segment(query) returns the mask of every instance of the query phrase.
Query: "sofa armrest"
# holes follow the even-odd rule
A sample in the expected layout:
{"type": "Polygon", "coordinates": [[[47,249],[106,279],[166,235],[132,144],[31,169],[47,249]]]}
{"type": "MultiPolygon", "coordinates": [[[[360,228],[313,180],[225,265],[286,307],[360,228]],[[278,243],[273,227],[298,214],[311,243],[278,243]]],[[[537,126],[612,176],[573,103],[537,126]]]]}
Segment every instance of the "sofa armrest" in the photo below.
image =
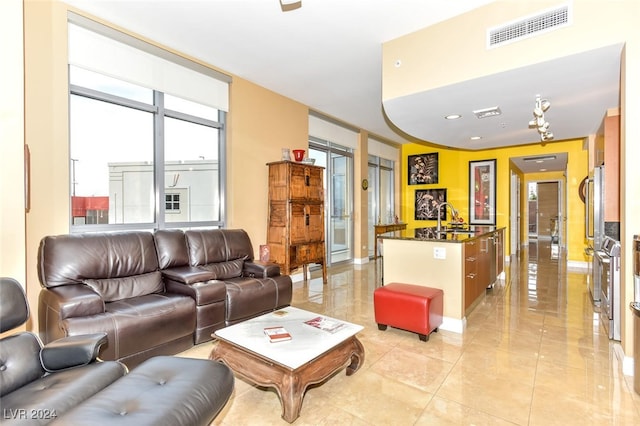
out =
{"type": "Polygon", "coordinates": [[[39,332],[44,343],[48,343],[67,336],[67,331],[64,326],[65,319],[104,314],[105,310],[105,304],[101,297],[89,287],[83,284],[74,284],[42,289],[39,296],[38,310],[39,332]]]}
{"type": "Polygon", "coordinates": [[[86,365],[96,360],[98,356],[101,346],[107,342],[107,333],[95,333],[93,334],[71,336],[56,340],[44,346],[40,352],[40,360],[43,367],[46,371],[51,372],[58,371],[73,367],[86,365]]]}
{"type": "Polygon", "coordinates": [[[269,262],[264,262],[257,260],[252,261],[245,261],[243,267],[243,276],[251,277],[264,278],[278,276],[280,275],[280,268],[277,264],[269,262]]]}
{"type": "Polygon", "coordinates": [[[94,291],[89,287],[83,284],[75,284],[42,289],[40,293],[39,300],[40,308],[45,307],[59,313],[59,320],[75,317],[82,317],[104,313],[105,307],[103,299],[94,291]]]}
{"type": "Polygon", "coordinates": [[[214,278],[214,274],[211,272],[200,268],[188,266],[181,267],[178,267],[166,269],[161,271],[163,276],[168,280],[189,285],[201,282],[205,282],[214,278]]]}

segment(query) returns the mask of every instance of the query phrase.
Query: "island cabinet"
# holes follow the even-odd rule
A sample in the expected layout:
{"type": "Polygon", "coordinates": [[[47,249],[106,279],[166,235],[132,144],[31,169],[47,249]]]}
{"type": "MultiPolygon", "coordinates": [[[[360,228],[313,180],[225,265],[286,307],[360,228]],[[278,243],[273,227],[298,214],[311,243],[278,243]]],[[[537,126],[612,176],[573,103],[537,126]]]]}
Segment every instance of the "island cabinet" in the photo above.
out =
{"type": "Polygon", "coordinates": [[[495,282],[503,267],[502,257],[504,228],[488,227],[475,227],[467,233],[449,233],[435,237],[426,237],[427,232],[419,232],[415,229],[382,235],[385,251],[382,259],[384,273],[383,277],[384,285],[395,282],[427,286],[443,290],[443,322],[440,329],[462,333],[466,325],[468,315],[483,299],[488,288],[495,282]]]}
{"type": "Polygon", "coordinates": [[[278,264],[281,268],[283,273],[289,275],[294,270],[302,266],[305,280],[307,276],[307,265],[312,264],[320,264],[322,268],[323,279],[326,283],[326,262],[324,228],[324,208],[323,167],[287,161],[267,163],[269,170],[269,205],[267,235],[267,241],[270,251],[270,261],[278,264]]]}

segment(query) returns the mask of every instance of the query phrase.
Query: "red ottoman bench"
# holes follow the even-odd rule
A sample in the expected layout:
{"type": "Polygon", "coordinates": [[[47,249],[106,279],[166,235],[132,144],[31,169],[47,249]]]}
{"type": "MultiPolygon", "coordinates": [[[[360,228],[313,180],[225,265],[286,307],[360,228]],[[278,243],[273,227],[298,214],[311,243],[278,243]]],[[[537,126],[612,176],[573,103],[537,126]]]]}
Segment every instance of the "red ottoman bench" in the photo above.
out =
{"type": "Polygon", "coordinates": [[[436,332],[443,321],[443,290],[411,284],[391,283],[374,290],[374,302],[375,320],[378,325],[379,330],[385,330],[389,326],[418,333],[421,341],[428,341],[430,332],[436,332]]]}

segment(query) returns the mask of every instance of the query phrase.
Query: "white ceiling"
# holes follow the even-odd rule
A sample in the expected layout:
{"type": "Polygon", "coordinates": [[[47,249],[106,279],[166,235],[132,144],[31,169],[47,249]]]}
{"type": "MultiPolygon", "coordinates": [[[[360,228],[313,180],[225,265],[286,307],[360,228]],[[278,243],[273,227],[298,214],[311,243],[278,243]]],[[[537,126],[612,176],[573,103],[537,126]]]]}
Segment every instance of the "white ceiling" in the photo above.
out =
{"type": "Polygon", "coordinates": [[[64,0],[69,4],[162,44],[200,59],[219,68],[302,103],[317,111],[398,143],[408,142],[407,135],[445,146],[478,149],[537,142],[537,131],[528,128],[537,93],[549,99],[552,105],[545,115],[556,140],[583,137],[595,132],[607,109],[619,105],[619,63],[621,46],[614,46],[518,70],[514,70],[386,103],[384,113],[381,100],[381,60],[383,43],[492,2],[487,0],[303,0],[301,8],[283,12],[277,0],[64,0]],[[478,120],[470,111],[495,106],[502,108],[502,116],[478,120]],[[454,112],[462,113],[463,119],[445,122],[443,117],[454,112]],[[482,135],[480,142],[468,143],[471,135],[482,135]]]}

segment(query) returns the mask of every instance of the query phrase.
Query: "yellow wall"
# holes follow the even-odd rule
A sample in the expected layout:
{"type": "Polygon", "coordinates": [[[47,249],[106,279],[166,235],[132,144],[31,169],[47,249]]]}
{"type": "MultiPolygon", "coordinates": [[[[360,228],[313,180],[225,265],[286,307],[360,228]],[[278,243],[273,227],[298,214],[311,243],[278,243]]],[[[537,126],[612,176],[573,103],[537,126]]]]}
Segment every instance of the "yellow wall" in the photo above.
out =
{"type": "MultiPolygon", "coordinates": [[[[402,146],[401,174],[402,220],[408,223],[408,227],[412,228],[436,225],[436,221],[415,221],[415,191],[419,189],[431,189],[440,188],[447,189],[447,201],[451,203],[466,221],[469,217],[469,161],[496,159],[496,226],[507,227],[505,234],[505,253],[510,253],[510,235],[512,231],[509,227],[510,197],[510,157],[568,152],[569,156],[567,171],[567,216],[569,224],[568,233],[568,260],[586,261],[584,254],[584,205],[578,196],[578,186],[587,173],[588,152],[582,148],[583,140],[568,141],[549,143],[544,146],[538,143],[524,146],[478,151],[462,151],[418,144],[406,144],[402,146]],[[408,156],[433,152],[439,153],[439,183],[426,185],[408,185],[408,156]]],[[[537,176],[526,174],[522,180],[521,194],[526,191],[526,182],[531,180],[556,179],[558,175],[544,174],[537,176]]],[[[522,214],[526,213],[523,207],[522,214]]]]}
{"type": "MultiPolygon", "coordinates": [[[[572,0],[573,19],[570,26],[495,49],[486,49],[484,44],[486,29],[568,2],[561,0],[539,0],[535,1],[499,0],[462,15],[383,44],[383,101],[472,79],[618,43],[624,43],[621,65],[621,198],[621,235],[622,257],[621,265],[622,307],[633,301],[632,236],[640,233],[640,170],[635,163],[640,156],[640,122],[636,119],[640,114],[640,78],[640,32],[636,29],[640,18],[640,3],[636,0],[572,0]],[[402,61],[402,67],[393,66],[398,59],[402,61]],[[432,66],[436,60],[438,67],[432,66]]],[[[627,357],[633,353],[633,317],[630,309],[623,309],[622,346],[627,357]]],[[[578,219],[578,209],[572,208],[574,203],[569,202],[570,239],[574,218],[578,219]]],[[[575,229],[581,236],[584,231],[575,229]]],[[[576,191],[569,188],[569,195],[576,191]]],[[[578,256],[574,251],[570,258],[578,256]]],[[[574,186],[572,179],[568,184],[574,186]]]]}

